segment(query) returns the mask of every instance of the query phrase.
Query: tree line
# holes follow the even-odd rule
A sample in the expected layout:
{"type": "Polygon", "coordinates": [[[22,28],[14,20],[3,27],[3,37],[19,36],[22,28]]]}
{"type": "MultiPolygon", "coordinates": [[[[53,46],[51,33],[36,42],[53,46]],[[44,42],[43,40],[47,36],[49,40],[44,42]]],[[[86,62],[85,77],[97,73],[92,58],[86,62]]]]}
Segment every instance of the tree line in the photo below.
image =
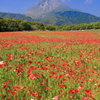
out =
{"type": "Polygon", "coordinates": [[[84,24],[86,23],[80,24],[66,25],[59,26],[49,25],[44,24],[40,22],[31,21],[21,20],[14,19],[4,18],[0,17],[0,30],[1,32],[6,31],[23,31],[23,30],[27,31],[28,29],[28,31],[33,30],[46,30],[53,31],[58,30],[62,31],[69,30],[80,30],[95,29],[100,29],[100,22],[93,22],[89,24],[84,24]]]}
{"type": "Polygon", "coordinates": [[[29,30],[44,30],[44,24],[39,22],[29,21],[24,20],[20,20],[5,18],[0,18],[0,31],[16,31],[29,30]]]}
{"type": "Polygon", "coordinates": [[[77,24],[69,25],[65,25],[59,26],[59,28],[57,29],[64,30],[85,30],[96,29],[100,29],[100,22],[93,22],[89,24],[84,23],[82,24],[77,24]]]}

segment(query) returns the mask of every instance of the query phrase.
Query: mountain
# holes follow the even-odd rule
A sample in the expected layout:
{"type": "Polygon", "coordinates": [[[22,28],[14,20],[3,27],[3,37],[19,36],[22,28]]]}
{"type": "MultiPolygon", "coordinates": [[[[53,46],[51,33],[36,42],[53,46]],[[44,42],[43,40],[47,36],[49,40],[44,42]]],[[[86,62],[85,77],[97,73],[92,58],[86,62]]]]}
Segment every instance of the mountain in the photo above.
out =
{"type": "Polygon", "coordinates": [[[64,25],[70,25],[75,24],[88,23],[100,21],[100,17],[97,17],[93,15],[87,13],[76,11],[65,11],[63,12],[57,12],[50,14],[41,20],[41,22],[47,24],[51,24],[59,26],[63,24],[64,25]]]}
{"type": "Polygon", "coordinates": [[[0,17],[7,18],[15,19],[24,20],[33,21],[33,19],[32,18],[27,16],[23,14],[8,13],[0,12],[0,17]]]}
{"type": "Polygon", "coordinates": [[[57,0],[40,0],[31,7],[23,14],[8,13],[0,12],[0,17],[8,18],[17,19],[24,20],[33,21],[37,21],[47,24],[51,24],[60,26],[61,25],[70,25],[75,24],[88,23],[100,21],[100,17],[97,17],[88,13],[83,12],[79,10],[71,8],[63,4],[57,0]]]}
{"type": "Polygon", "coordinates": [[[40,0],[31,7],[24,13],[25,15],[30,17],[37,21],[44,22],[42,23],[49,24],[57,25],[68,24],[68,25],[75,24],[88,23],[100,21],[100,18],[90,14],[82,12],[82,11],[71,8],[63,4],[57,0],[40,0]]]}
{"type": "Polygon", "coordinates": [[[45,17],[50,13],[62,11],[73,11],[75,10],[69,7],[64,5],[57,0],[40,0],[36,3],[25,12],[24,14],[28,16],[33,18],[34,19],[41,19],[45,17]]]}

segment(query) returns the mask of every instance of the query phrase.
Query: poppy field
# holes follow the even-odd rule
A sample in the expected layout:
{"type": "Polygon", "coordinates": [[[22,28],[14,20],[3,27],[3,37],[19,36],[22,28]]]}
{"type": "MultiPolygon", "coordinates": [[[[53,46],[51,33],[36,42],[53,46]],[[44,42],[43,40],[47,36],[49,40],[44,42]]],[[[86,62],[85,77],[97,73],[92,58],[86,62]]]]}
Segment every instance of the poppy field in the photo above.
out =
{"type": "Polygon", "coordinates": [[[52,31],[23,31],[21,32],[0,32],[0,100],[100,100],[100,32],[82,31],[66,31],[62,32],[52,31]]]}

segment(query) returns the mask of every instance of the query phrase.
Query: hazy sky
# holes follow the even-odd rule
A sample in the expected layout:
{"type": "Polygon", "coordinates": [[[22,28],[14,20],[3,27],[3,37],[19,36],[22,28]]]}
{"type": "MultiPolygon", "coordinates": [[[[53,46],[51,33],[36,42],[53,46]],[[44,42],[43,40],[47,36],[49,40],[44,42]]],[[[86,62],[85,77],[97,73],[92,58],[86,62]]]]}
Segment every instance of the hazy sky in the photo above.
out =
{"type": "MultiPolygon", "coordinates": [[[[58,0],[70,7],[81,10],[81,11],[88,12],[89,13],[100,17],[100,10],[99,12],[100,8],[100,0],[58,0]]],[[[6,12],[17,13],[21,13],[25,12],[28,8],[38,1],[40,0],[0,0],[0,12],[6,12]]]]}

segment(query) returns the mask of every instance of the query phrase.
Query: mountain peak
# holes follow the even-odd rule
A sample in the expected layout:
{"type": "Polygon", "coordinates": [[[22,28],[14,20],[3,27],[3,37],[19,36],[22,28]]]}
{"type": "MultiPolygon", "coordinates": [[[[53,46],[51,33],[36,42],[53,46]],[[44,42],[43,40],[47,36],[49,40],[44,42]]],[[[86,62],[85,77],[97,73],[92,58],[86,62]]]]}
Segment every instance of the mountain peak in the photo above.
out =
{"type": "Polygon", "coordinates": [[[61,8],[63,5],[64,10],[66,7],[66,10],[73,10],[71,8],[66,6],[65,8],[65,5],[64,5],[57,0],[40,0],[37,2],[24,13],[26,15],[33,18],[34,19],[39,19],[43,18],[50,12],[55,11],[56,8],[59,9],[57,8],[61,9],[59,8],[63,9],[61,8]]]}
{"type": "Polygon", "coordinates": [[[48,12],[54,9],[60,5],[62,4],[57,0],[40,0],[40,1],[33,5],[31,8],[33,11],[34,6],[35,7],[39,8],[37,9],[41,8],[41,10],[45,10],[45,12],[48,12]]]}

